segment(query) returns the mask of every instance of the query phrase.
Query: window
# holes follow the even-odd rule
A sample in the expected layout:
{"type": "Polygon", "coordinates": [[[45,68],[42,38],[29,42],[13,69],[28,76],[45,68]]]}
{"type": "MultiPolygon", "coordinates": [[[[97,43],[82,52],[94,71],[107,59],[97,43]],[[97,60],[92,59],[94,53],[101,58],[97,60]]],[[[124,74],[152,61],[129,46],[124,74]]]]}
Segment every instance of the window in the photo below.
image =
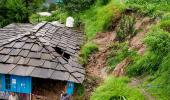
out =
{"type": "Polygon", "coordinates": [[[5,75],[5,89],[10,90],[11,88],[11,84],[10,75],[5,75]]]}
{"type": "Polygon", "coordinates": [[[2,75],[0,73],[0,91],[2,88],[2,75]]]}

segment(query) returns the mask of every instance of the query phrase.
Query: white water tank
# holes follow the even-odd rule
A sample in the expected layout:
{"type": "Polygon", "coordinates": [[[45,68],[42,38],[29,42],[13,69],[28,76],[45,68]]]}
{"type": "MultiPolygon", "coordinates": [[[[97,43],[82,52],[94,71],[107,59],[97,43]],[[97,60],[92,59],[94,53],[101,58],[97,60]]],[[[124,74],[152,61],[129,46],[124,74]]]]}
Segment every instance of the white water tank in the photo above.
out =
{"type": "Polygon", "coordinates": [[[74,27],[74,18],[70,16],[66,19],[66,27],[71,27],[69,28],[74,27]]]}

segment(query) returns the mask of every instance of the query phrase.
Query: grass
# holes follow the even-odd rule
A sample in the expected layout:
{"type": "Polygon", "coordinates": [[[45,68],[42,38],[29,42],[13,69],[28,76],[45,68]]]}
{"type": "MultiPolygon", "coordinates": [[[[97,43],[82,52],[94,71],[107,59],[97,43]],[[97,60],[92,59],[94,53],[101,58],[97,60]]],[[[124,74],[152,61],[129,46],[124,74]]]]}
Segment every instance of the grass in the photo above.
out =
{"type": "Polygon", "coordinates": [[[88,40],[90,40],[95,37],[96,33],[101,32],[102,32],[108,29],[108,28],[112,23],[112,21],[114,21],[124,9],[124,5],[121,4],[119,0],[112,0],[106,5],[101,5],[99,4],[99,0],[98,0],[94,6],[93,6],[89,9],[82,13],[81,14],[80,18],[83,22],[85,25],[85,32],[88,40]]]}
{"type": "Polygon", "coordinates": [[[90,55],[91,54],[97,51],[98,51],[98,49],[97,45],[94,44],[90,42],[87,43],[82,47],[80,56],[80,60],[82,64],[87,64],[88,60],[88,58],[90,55]]]}
{"type": "Polygon", "coordinates": [[[142,56],[137,57],[132,61],[135,61],[131,63],[128,68],[127,73],[131,76],[142,75],[144,73],[148,73],[152,74],[156,72],[159,69],[162,62],[162,58],[164,58],[170,50],[170,35],[169,33],[164,31],[158,27],[154,27],[148,34],[145,38],[144,40],[146,45],[147,45],[148,50],[147,53],[146,53],[142,56]]]}
{"type": "MultiPolygon", "coordinates": [[[[96,35],[99,32],[103,32],[107,30],[108,28],[116,18],[117,17],[120,15],[123,10],[124,10],[125,6],[121,4],[119,0],[112,0],[105,5],[101,5],[100,2],[100,0],[97,0],[95,4],[89,9],[76,15],[75,16],[76,19],[80,19],[83,23],[85,25],[84,27],[84,31],[86,35],[87,41],[91,41],[96,35]]],[[[88,56],[89,58],[90,53],[87,52],[91,51],[93,50],[87,50],[90,49],[88,45],[90,44],[86,43],[81,50],[81,54],[83,55],[81,58],[81,63],[82,61],[84,65],[85,64],[87,63],[88,56]]],[[[94,46],[93,46],[94,48],[96,47],[94,46]]]]}
{"type": "Polygon", "coordinates": [[[136,55],[136,52],[131,50],[128,50],[129,48],[127,43],[125,42],[123,43],[115,43],[110,47],[111,49],[111,51],[107,59],[107,63],[108,67],[109,70],[113,70],[116,66],[116,65],[126,58],[128,57],[132,57],[132,56],[136,55]]]}
{"type": "Polygon", "coordinates": [[[170,1],[168,0],[127,0],[127,5],[134,10],[136,10],[140,13],[146,15],[148,15],[152,17],[162,16],[164,14],[168,12],[170,12],[170,5],[169,7],[170,1]]]}
{"type": "Polygon", "coordinates": [[[170,91],[170,80],[169,75],[170,77],[170,69],[169,64],[170,66],[170,53],[165,57],[164,58],[160,66],[160,69],[152,76],[150,76],[150,78],[145,84],[145,85],[149,85],[149,87],[147,87],[147,89],[151,94],[152,92],[153,96],[159,100],[168,100],[170,99],[169,95],[170,93],[169,89],[170,91]]]}
{"type": "Polygon", "coordinates": [[[137,88],[131,88],[127,85],[129,81],[130,80],[126,77],[116,78],[111,76],[109,77],[93,92],[91,97],[90,100],[123,100],[125,99],[117,99],[120,98],[126,98],[125,100],[145,100],[144,96],[141,94],[137,88]]]}
{"type": "Polygon", "coordinates": [[[148,86],[145,88],[154,96],[159,100],[169,100],[170,98],[169,96],[170,92],[169,93],[170,85],[170,66],[169,68],[170,62],[170,33],[160,25],[166,21],[166,25],[169,25],[170,22],[165,20],[167,20],[170,18],[163,18],[160,22],[159,24],[152,28],[150,32],[147,35],[144,40],[147,47],[147,51],[143,56],[139,56],[132,60],[134,61],[127,67],[127,74],[130,76],[135,76],[144,75],[144,74],[150,77],[149,80],[146,81],[144,85],[148,86]],[[163,29],[165,30],[162,30],[163,29]]]}

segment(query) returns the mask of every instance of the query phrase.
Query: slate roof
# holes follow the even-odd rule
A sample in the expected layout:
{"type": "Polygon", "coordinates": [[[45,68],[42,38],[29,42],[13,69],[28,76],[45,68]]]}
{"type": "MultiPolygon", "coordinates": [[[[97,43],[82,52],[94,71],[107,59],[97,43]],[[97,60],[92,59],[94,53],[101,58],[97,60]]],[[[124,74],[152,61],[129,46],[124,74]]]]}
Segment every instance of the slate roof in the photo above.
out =
{"type": "Polygon", "coordinates": [[[10,39],[5,39],[5,41],[1,43],[0,48],[0,73],[24,76],[28,76],[42,78],[48,78],[50,79],[66,81],[70,81],[78,83],[82,83],[84,79],[85,71],[83,67],[78,63],[77,57],[77,53],[81,44],[83,40],[83,34],[64,27],[55,26],[49,23],[41,23],[33,27],[30,31],[26,31],[21,34],[19,33],[17,36],[9,38],[10,39]],[[61,54],[57,51],[56,52],[55,47],[61,48],[61,50],[65,53],[67,53],[71,56],[67,59],[61,54]]]}
{"type": "Polygon", "coordinates": [[[33,27],[33,25],[31,24],[26,24],[12,23],[14,24],[9,24],[9,25],[3,28],[0,28],[0,45],[4,43],[2,42],[4,42],[11,38],[15,37],[20,34],[22,34],[26,32],[31,31],[31,30],[33,27]]]}

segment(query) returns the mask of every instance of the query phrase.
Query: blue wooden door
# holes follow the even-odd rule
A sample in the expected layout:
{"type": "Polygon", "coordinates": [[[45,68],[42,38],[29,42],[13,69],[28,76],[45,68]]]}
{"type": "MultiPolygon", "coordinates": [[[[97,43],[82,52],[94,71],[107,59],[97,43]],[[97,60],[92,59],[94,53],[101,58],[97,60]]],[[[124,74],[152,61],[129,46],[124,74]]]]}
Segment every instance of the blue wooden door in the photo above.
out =
{"type": "Polygon", "coordinates": [[[67,94],[69,95],[73,95],[74,91],[74,83],[72,82],[68,82],[67,85],[67,94]]]}
{"type": "Polygon", "coordinates": [[[3,87],[3,75],[0,74],[0,91],[2,91],[3,87]]]}

